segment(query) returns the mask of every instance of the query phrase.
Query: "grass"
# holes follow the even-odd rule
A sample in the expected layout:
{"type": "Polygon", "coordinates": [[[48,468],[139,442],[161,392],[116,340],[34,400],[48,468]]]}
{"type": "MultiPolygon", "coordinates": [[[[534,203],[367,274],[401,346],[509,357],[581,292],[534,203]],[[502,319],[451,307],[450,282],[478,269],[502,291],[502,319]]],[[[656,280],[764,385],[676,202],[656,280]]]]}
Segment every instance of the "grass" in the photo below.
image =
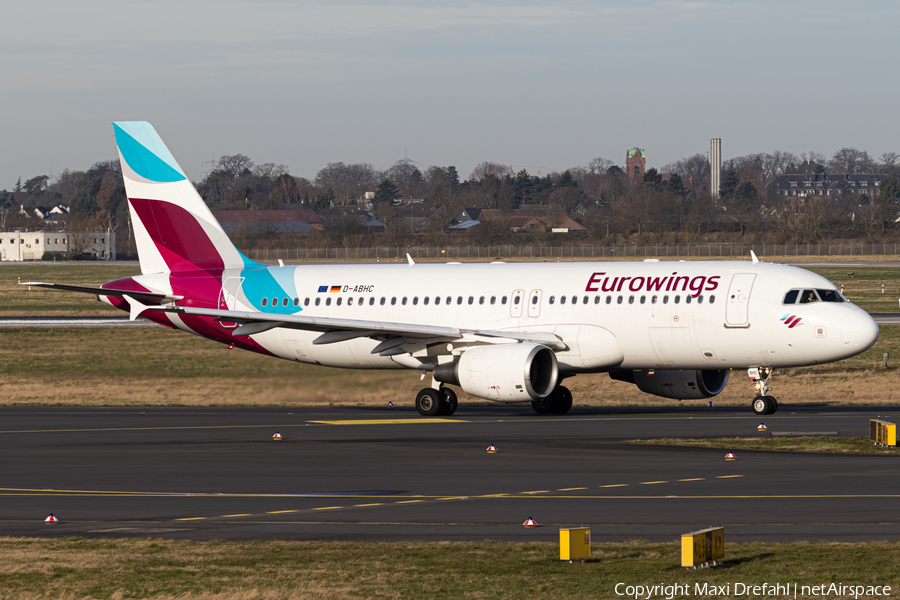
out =
{"type": "Polygon", "coordinates": [[[626,440],[621,443],[630,444],[696,447],[705,448],[719,448],[733,451],[742,450],[754,450],[784,452],[881,455],[900,456],[900,448],[876,446],[867,438],[841,438],[821,437],[771,438],[769,433],[760,432],[759,437],[751,438],[721,438],[701,439],[667,438],[626,440]]]}
{"type": "Polygon", "coordinates": [[[343,598],[427,599],[454,598],[568,598],[579,599],[616,598],[615,585],[688,585],[693,597],[696,584],[748,584],[787,582],[810,586],[833,582],[848,585],[890,585],[894,594],[900,584],[900,545],[886,542],[844,543],[727,543],[723,567],[688,571],[681,568],[679,543],[649,543],[641,541],[593,544],[591,559],[583,564],[558,561],[558,545],[550,543],[455,542],[451,543],[247,542],[198,542],[142,539],[34,539],[0,538],[0,598],[32,599],[43,598],[162,598],[234,600],[293,600],[343,598]]]}

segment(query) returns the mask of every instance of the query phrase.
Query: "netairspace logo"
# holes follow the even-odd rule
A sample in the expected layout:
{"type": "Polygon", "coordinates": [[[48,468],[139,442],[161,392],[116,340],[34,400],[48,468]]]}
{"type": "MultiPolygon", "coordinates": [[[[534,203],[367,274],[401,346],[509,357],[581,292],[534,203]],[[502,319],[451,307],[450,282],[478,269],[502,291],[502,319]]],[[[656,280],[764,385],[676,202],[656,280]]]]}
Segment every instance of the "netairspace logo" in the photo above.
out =
{"type": "Polygon", "coordinates": [[[794,582],[780,583],[765,583],[757,585],[734,582],[719,585],[708,583],[680,584],[636,585],[617,583],[614,589],[616,595],[637,600],[652,600],[659,599],[672,600],[676,598],[689,597],[705,598],[712,597],[744,597],[749,598],[782,597],[803,598],[810,597],[821,598],[826,597],[859,599],[866,598],[891,597],[892,586],[860,585],[849,585],[841,583],[826,583],[815,585],[805,585],[794,582]]]}

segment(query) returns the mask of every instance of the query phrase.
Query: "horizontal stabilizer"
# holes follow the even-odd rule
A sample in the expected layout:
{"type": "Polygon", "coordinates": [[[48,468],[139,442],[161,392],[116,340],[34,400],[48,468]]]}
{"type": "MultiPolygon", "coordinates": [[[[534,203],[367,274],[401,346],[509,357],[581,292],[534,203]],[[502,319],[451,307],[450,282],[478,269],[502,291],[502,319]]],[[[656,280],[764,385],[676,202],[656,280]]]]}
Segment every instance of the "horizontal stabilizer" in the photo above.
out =
{"type": "Polygon", "coordinates": [[[130,296],[133,298],[138,298],[146,302],[171,302],[183,299],[183,296],[158,293],[146,292],[127,290],[120,290],[103,288],[41,282],[20,282],[19,285],[23,285],[48,288],[54,290],[94,294],[102,296],[121,297],[130,296]]]}

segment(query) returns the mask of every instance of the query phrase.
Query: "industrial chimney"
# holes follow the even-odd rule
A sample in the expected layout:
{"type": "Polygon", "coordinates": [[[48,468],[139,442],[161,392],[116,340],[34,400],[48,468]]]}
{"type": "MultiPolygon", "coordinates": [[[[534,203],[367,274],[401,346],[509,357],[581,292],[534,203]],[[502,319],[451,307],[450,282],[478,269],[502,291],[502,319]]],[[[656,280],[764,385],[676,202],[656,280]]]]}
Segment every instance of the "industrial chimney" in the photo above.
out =
{"type": "Polygon", "coordinates": [[[710,181],[710,191],[713,198],[718,198],[720,194],[721,160],[721,138],[711,138],[710,163],[711,172],[710,181]]]}

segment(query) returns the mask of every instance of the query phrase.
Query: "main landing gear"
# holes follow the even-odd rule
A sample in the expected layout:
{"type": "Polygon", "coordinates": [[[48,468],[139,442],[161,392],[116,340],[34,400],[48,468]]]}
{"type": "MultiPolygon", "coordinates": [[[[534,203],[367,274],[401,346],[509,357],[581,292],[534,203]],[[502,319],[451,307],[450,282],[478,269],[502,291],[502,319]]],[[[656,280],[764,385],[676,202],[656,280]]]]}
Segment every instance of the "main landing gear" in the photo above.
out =
{"type": "Polygon", "coordinates": [[[773,389],[768,386],[768,381],[772,373],[771,367],[748,368],[748,374],[751,380],[755,385],[757,391],[757,395],[753,400],[751,406],[755,414],[760,415],[772,414],[776,412],[778,408],[778,404],[776,398],[766,394],[773,389]]]}
{"type": "Polygon", "coordinates": [[[454,414],[458,406],[457,396],[453,390],[445,387],[438,388],[440,389],[426,388],[421,390],[416,397],[416,408],[420,415],[429,417],[434,416],[448,416],[454,414]]]}
{"type": "Polygon", "coordinates": [[[565,414],[571,409],[573,400],[572,394],[569,389],[563,386],[559,386],[546,397],[532,402],[532,406],[535,411],[540,414],[565,414]]]}

